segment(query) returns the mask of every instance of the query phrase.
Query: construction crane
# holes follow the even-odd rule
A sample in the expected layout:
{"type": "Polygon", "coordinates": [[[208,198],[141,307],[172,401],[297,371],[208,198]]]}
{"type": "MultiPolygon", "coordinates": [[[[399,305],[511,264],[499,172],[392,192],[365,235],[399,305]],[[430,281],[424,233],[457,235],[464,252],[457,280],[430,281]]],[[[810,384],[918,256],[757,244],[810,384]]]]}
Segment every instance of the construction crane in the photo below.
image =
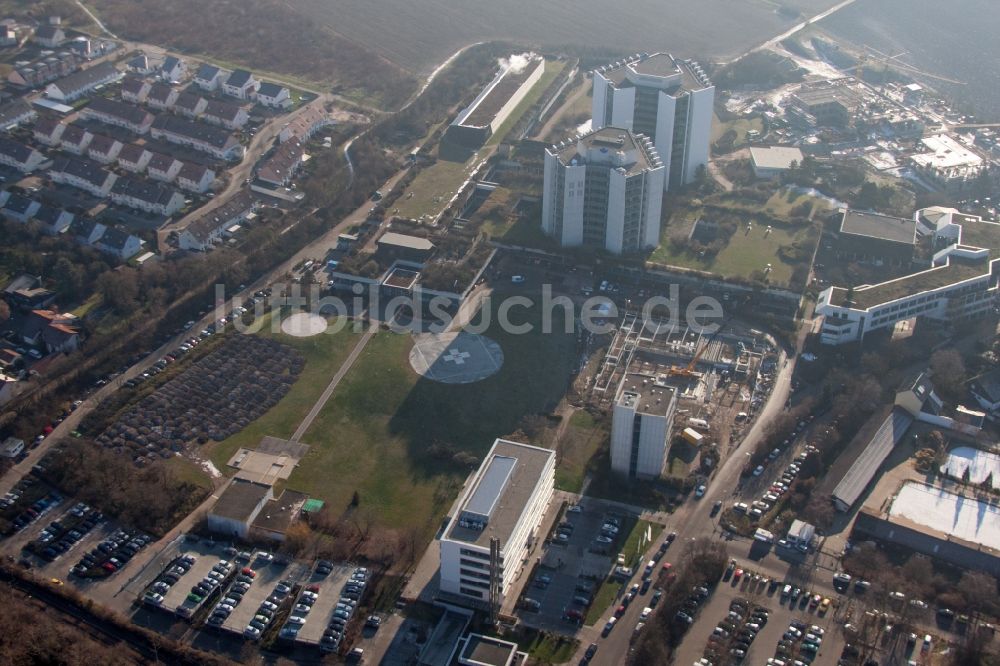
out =
{"type": "Polygon", "coordinates": [[[699,349],[696,352],[686,367],[672,366],[668,372],[668,375],[674,377],[694,377],[699,376],[695,369],[698,362],[714,340],[732,317],[728,317],[708,339],[706,343],[699,349]]]}

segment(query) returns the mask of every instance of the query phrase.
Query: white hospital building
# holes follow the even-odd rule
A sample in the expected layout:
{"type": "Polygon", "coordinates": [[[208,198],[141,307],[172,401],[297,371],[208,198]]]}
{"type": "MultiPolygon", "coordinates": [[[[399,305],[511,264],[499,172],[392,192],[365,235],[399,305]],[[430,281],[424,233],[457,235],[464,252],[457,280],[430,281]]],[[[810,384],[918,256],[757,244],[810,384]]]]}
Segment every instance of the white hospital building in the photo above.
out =
{"type": "Polygon", "coordinates": [[[667,169],[666,189],[672,189],[694,181],[699,168],[708,164],[715,89],[700,65],[692,61],[683,61],[664,53],[640,55],[605,66],[593,72],[592,128],[611,126],[623,128],[650,137],[667,169]]]}
{"type": "Polygon", "coordinates": [[[586,247],[603,249],[614,254],[639,251],[659,245],[662,199],[665,186],[666,169],[650,139],[622,128],[606,127],[574,139],[566,140],[547,149],[545,156],[542,231],[557,240],[562,247],[586,247]]]}

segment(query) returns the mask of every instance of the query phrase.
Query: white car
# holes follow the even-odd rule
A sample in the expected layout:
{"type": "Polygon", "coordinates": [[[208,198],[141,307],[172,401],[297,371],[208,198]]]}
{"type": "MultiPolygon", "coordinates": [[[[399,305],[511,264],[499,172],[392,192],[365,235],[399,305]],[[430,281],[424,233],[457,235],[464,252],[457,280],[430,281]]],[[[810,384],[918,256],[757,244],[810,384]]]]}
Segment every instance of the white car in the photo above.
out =
{"type": "Polygon", "coordinates": [[[645,607],[642,611],[640,616],[640,620],[644,622],[649,618],[651,614],[653,609],[649,607],[645,607]]]}

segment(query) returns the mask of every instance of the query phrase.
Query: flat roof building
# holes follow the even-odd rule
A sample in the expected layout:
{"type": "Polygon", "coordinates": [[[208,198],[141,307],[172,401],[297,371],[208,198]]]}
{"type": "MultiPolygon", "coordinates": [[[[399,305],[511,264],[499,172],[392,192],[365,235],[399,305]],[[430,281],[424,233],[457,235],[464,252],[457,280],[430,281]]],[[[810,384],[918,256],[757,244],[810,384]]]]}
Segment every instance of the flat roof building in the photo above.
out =
{"type": "Polygon", "coordinates": [[[440,544],[440,591],[444,599],[482,610],[489,608],[491,580],[496,580],[498,593],[497,604],[501,604],[518,573],[526,564],[525,555],[538,536],[536,532],[551,499],[554,483],[555,451],[501,439],[497,439],[478,470],[466,487],[457,512],[449,521],[440,544]],[[495,567],[491,557],[491,539],[499,541],[499,568],[495,567]]]}
{"type": "Polygon", "coordinates": [[[936,134],[923,137],[921,141],[925,152],[914,155],[910,158],[919,173],[929,179],[933,185],[949,193],[960,193],[969,190],[976,180],[988,167],[987,161],[969,146],[960,142],[949,134],[936,134]]]}
{"type": "Polygon", "coordinates": [[[517,643],[490,636],[475,633],[471,633],[458,643],[456,654],[457,663],[463,666],[514,666],[521,663],[525,663],[527,655],[519,651],[517,643]]]}
{"type": "Polygon", "coordinates": [[[813,124],[820,126],[847,127],[862,104],[863,100],[863,93],[858,83],[853,79],[845,78],[831,81],[827,80],[802,84],[792,97],[792,106],[805,112],[813,124]]]}
{"type": "Polygon", "coordinates": [[[631,478],[654,479],[662,474],[677,404],[677,393],[674,388],[658,384],[654,378],[636,374],[629,374],[622,380],[614,406],[611,441],[611,465],[613,471],[631,478]]]}
{"type": "Polygon", "coordinates": [[[616,254],[641,251],[656,247],[659,243],[662,199],[665,187],[666,169],[656,149],[648,138],[619,127],[603,127],[580,137],[566,140],[547,149],[545,154],[542,230],[565,247],[586,247],[600,249],[616,254]]]}
{"type": "Polygon", "coordinates": [[[988,499],[916,481],[907,481],[898,490],[886,508],[865,506],[858,514],[854,530],[865,538],[872,538],[902,546],[908,549],[963,568],[984,570],[992,575],[1000,575],[1000,508],[988,499]]]}
{"type": "Polygon", "coordinates": [[[480,93],[469,106],[462,111],[448,128],[445,137],[461,145],[474,148],[481,147],[507,119],[513,111],[541,78],[545,69],[545,59],[533,54],[518,56],[511,56],[495,77],[480,93]]]}
{"type": "Polygon", "coordinates": [[[246,539],[251,526],[267,502],[274,497],[271,485],[234,478],[209,511],[207,517],[207,523],[209,530],[222,535],[246,539]]]}
{"type": "Polygon", "coordinates": [[[665,189],[672,189],[694,181],[699,169],[708,164],[715,88],[697,62],[680,60],[666,53],[651,54],[642,54],[599,68],[593,72],[592,125],[595,129],[606,127],[624,128],[650,138],[666,168],[665,189]]]}
{"type": "MultiPolygon", "coordinates": [[[[851,287],[831,286],[819,294],[815,313],[823,317],[820,340],[825,344],[841,344],[860,340],[871,331],[893,327],[901,321],[918,317],[959,322],[984,316],[996,306],[1000,265],[995,255],[1000,245],[1000,225],[949,209],[935,208],[918,211],[915,218],[934,229],[931,240],[936,251],[928,268],[884,282],[851,287]]],[[[877,248],[882,261],[886,260],[885,249],[891,247],[906,248],[912,246],[903,240],[910,234],[910,222],[867,214],[845,213],[844,225],[850,230],[877,233],[882,236],[854,234],[859,240],[855,245],[861,253],[877,248]]],[[[879,257],[865,255],[871,260],[879,257]]]]}
{"type": "Polygon", "coordinates": [[[759,178],[772,179],[789,170],[794,165],[801,165],[803,160],[803,153],[799,148],[792,146],[752,146],[750,150],[751,162],[755,175],[759,178]]]}
{"type": "Polygon", "coordinates": [[[835,247],[838,258],[846,260],[877,265],[908,266],[912,263],[917,239],[917,225],[915,217],[902,218],[870,212],[847,209],[843,213],[835,247]]]}

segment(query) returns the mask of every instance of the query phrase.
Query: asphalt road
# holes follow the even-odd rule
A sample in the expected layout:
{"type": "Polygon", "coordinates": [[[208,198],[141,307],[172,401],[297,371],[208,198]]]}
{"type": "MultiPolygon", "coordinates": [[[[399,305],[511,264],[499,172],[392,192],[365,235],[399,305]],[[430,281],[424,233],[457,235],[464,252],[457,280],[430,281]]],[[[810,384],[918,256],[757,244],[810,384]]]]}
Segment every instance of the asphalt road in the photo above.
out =
{"type": "Polygon", "coordinates": [[[215,197],[207,203],[184,217],[169,223],[158,230],[158,242],[162,248],[167,235],[173,231],[183,230],[193,221],[222,206],[246,186],[245,182],[251,175],[253,168],[264,153],[271,148],[274,141],[285,125],[315,106],[323,106],[333,98],[325,94],[286,115],[274,118],[263,125],[247,146],[245,155],[240,163],[226,170],[229,182],[224,190],[216,193],[215,197]]]}
{"type": "MultiPolygon", "coordinates": [[[[92,394],[74,411],[36,448],[28,453],[24,460],[16,464],[0,478],[0,495],[9,492],[21,477],[43,458],[53,445],[68,437],[86,415],[127,381],[145,372],[159,359],[178,347],[183,341],[229,313],[231,306],[227,304],[213,309],[190,329],[172,338],[107,384],[92,394]]],[[[232,297],[245,302],[254,292],[270,285],[292,270],[295,265],[311,257],[323,257],[331,247],[336,247],[338,236],[354,225],[366,219],[371,204],[366,202],[335,226],[290,258],[232,297]]],[[[406,169],[401,169],[382,185],[383,191],[389,191],[406,174],[406,169]]]]}
{"type": "MultiPolygon", "coordinates": [[[[782,352],[773,390],[750,430],[739,446],[727,459],[711,482],[704,497],[687,501],[672,515],[663,536],[651,545],[645,559],[650,559],[670,531],[677,531],[676,539],[662,560],[669,561],[678,556],[688,541],[704,537],[711,537],[718,532],[716,520],[709,515],[714,502],[731,497],[737,486],[747,453],[752,452],[763,436],[766,425],[783,409],[789,393],[794,362],[782,352]]],[[[596,642],[599,648],[591,663],[595,666],[616,666],[625,662],[633,635],[632,630],[638,622],[644,603],[632,603],[616,623],[616,627],[607,638],[601,638],[600,633],[613,609],[609,609],[593,627],[584,627],[576,637],[582,642],[575,658],[579,662],[590,642],[596,642]]],[[[633,581],[639,581],[638,572],[633,581]]]]}

